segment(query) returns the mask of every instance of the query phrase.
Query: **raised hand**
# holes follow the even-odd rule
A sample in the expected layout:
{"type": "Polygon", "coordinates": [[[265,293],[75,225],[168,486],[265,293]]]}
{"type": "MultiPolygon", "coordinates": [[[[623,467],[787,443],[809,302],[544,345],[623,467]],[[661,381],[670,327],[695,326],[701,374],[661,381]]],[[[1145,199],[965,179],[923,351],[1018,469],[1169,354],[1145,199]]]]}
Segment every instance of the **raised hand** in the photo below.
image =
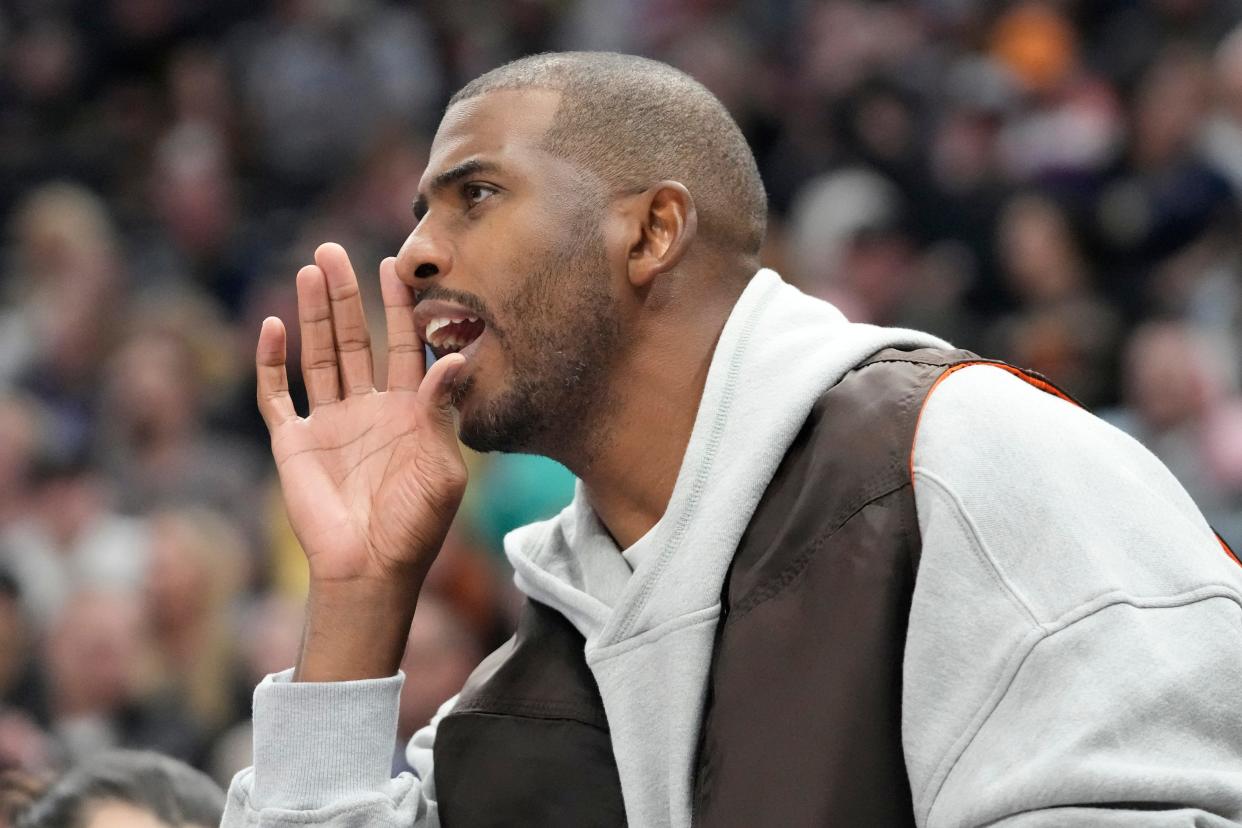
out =
{"type": "Polygon", "coordinates": [[[315,253],[316,264],[303,267],[297,277],[303,372],[311,411],[304,418],[297,415],[288,392],[284,325],[276,317],[264,320],[257,347],[258,405],[269,431],[289,520],[307,556],[312,577],[308,627],[297,674],[303,681],[391,674],[399,661],[420,586],[444,539],[465,489],[466,469],[457,441],[450,399],[452,381],[465,359],[450,354],[425,372],[423,344],[415,330],[412,291],[398,279],[393,258],[381,263],[380,276],[388,330],[388,380],[385,392],[375,389],[370,338],[354,271],[343,247],[324,243],[315,253]]]}

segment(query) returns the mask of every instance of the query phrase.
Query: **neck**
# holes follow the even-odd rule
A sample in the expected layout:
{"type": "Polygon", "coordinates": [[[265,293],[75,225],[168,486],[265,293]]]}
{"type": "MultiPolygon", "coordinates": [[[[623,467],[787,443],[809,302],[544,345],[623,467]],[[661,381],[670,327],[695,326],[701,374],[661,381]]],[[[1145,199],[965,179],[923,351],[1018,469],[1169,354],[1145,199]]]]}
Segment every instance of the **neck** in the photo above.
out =
{"type": "Polygon", "coordinates": [[[716,291],[720,295],[672,304],[686,308],[676,320],[670,307],[633,340],[638,343],[617,366],[617,386],[622,390],[594,433],[600,437],[588,459],[566,463],[583,482],[589,503],[620,548],[626,549],[648,532],[662,517],[668,506],[694,425],[713,354],[721,332],[740,291],[716,291]]]}

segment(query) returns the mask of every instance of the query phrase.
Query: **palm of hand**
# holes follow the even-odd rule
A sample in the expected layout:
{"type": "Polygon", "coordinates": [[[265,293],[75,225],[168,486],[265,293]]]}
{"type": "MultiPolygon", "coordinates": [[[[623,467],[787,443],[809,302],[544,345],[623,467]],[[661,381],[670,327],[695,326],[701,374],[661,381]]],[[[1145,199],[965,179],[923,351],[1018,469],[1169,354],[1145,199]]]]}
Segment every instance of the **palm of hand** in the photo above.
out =
{"type": "Polygon", "coordinates": [[[445,518],[445,507],[459,499],[451,490],[461,484],[442,459],[427,451],[415,424],[415,394],[395,390],[351,397],[319,408],[308,418],[286,422],[273,436],[272,446],[290,518],[317,578],[332,580],[366,576],[392,577],[420,564],[416,553],[435,542],[422,528],[439,525],[445,518]]]}

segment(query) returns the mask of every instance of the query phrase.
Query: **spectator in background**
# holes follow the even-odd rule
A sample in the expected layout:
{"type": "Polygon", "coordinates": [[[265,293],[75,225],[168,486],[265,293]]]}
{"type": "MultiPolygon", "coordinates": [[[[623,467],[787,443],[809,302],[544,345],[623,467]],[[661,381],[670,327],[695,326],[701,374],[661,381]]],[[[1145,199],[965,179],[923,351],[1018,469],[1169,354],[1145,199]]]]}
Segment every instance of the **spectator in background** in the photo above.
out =
{"type": "Polygon", "coordinates": [[[156,150],[154,167],[150,176],[150,196],[157,225],[150,228],[137,254],[147,258],[141,270],[158,276],[161,282],[170,281],[169,274],[209,292],[235,315],[251,276],[256,252],[246,247],[238,201],[241,196],[222,136],[211,125],[201,122],[186,122],[175,127],[164,136],[156,150]]]}
{"type": "Polygon", "coordinates": [[[57,457],[45,449],[30,475],[28,513],[8,526],[2,535],[4,563],[19,582],[26,609],[41,633],[56,624],[71,595],[82,589],[110,589],[135,595],[143,578],[149,542],[147,524],[140,518],[120,516],[111,507],[108,481],[83,456],[57,457]]]}
{"type": "MultiPolygon", "coordinates": [[[[915,219],[927,238],[945,240],[958,248],[956,267],[974,309],[995,310],[1003,293],[998,283],[994,238],[998,217],[1010,187],[1003,164],[1001,133],[1011,114],[1019,108],[1020,94],[1014,79],[997,64],[980,56],[965,56],[955,61],[945,76],[945,104],[933,114],[927,159],[927,192],[922,195],[923,205],[915,219]]],[[[978,326],[970,325],[956,341],[968,341],[978,326]]]]}
{"type": "Polygon", "coordinates": [[[361,162],[359,172],[334,189],[330,203],[331,224],[361,239],[371,238],[377,249],[377,255],[398,247],[407,231],[410,218],[410,192],[415,189],[425,167],[427,147],[405,131],[394,129],[376,141],[361,162]]]}
{"type": "Polygon", "coordinates": [[[1162,261],[1186,249],[1222,224],[1237,221],[1228,183],[1200,156],[1199,128],[1209,103],[1209,77],[1204,56],[1177,43],[1162,51],[1143,76],[1136,91],[1132,115],[1132,133],[1127,150],[1108,174],[1095,205],[1097,228],[1112,266],[1107,274],[1110,296],[1133,316],[1160,309],[1151,283],[1162,261]]]}
{"type": "Polygon", "coordinates": [[[140,512],[166,504],[200,503],[243,518],[252,514],[251,487],[258,477],[257,462],[248,449],[229,436],[215,433],[207,427],[203,398],[212,388],[187,332],[195,329],[191,323],[176,330],[161,323],[136,330],[117,348],[107,366],[102,394],[105,404],[99,432],[101,462],[111,479],[116,481],[125,511],[140,512]]]}
{"type": "Polygon", "coordinates": [[[98,592],[82,592],[73,596],[57,618],[49,636],[47,651],[51,705],[51,731],[70,763],[81,761],[105,749],[117,747],[146,747],[194,764],[203,760],[204,740],[180,698],[158,691],[152,669],[150,620],[134,594],[98,592]]]}
{"type": "Polygon", "coordinates": [[[198,828],[215,828],[223,814],[224,796],[219,787],[203,774],[176,760],[152,753],[133,751],[111,751],[92,758],[53,783],[17,814],[14,828],[198,828]]]}
{"type": "Polygon", "coordinates": [[[867,168],[850,168],[815,178],[806,184],[792,208],[789,221],[791,257],[794,268],[790,279],[808,293],[836,304],[850,319],[890,325],[900,314],[900,306],[906,294],[909,259],[908,241],[899,232],[902,198],[891,182],[867,168]]]}
{"type": "Polygon", "coordinates": [[[162,511],[151,516],[151,552],[145,587],[146,605],[151,621],[152,636],[165,693],[184,702],[198,732],[216,734],[248,712],[235,709],[234,685],[240,670],[240,656],[232,620],[235,599],[248,579],[244,536],[224,517],[201,508],[162,511]]]}
{"type": "Polygon", "coordinates": [[[0,341],[15,343],[12,351],[5,349],[5,365],[0,375],[26,388],[50,408],[49,437],[59,445],[83,447],[90,436],[99,368],[111,343],[118,304],[123,296],[119,242],[106,203],[78,185],[54,182],[32,192],[20,207],[13,223],[13,278],[9,280],[14,308],[0,323],[0,341]]]}
{"type": "Polygon", "coordinates": [[[1077,33],[1065,11],[1050,2],[1020,2],[1009,5],[1000,16],[990,34],[990,56],[1015,79],[1026,105],[1011,112],[999,138],[1002,163],[1012,181],[1027,182],[1044,175],[1069,176],[1088,176],[1104,168],[1111,160],[1123,133],[1122,112],[1112,87],[1086,68],[1077,33]]]}
{"type": "Polygon", "coordinates": [[[1110,362],[1116,351],[1121,322],[1117,312],[1098,296],[1093,285],[1093,277],[1075,239],[1067,217],[1053,200],[1036,194],[1015,195],[1002,212],[997,237],[998,253],[1006,285],[1016,298],[1019,309],[992,322],[988,352],[1051,377],[1056,376],[1060,384],[1090,407],[1113,399],[1113,367],[1110,362]]]}
{"type": "Polygon", "coordinates": [[[1238,395],[1237,366],[1228,361],[1226,349],[1206,335],[1181,322],[1152,322],[1141,327],[1128,343],[1124,363],[1125,407],[1109,416],[1115,423],[1151,449],[1180,480],[1218,532],[1235,548],[1242,546],[1242,398],[1238,395]]]}
{"type": "Polygon", "coordinates": [[[401,5],[376,6],[320,3],[285,3],[268,18],[240,32],[236,50],[240,57],[241,93],[253,122],[263,162],[291,195],[310,192],[326,184],[359,158],[360,151],[391,122],[407,127],[430,123],[442,78],[424,22],[419,16],[401,5]]]}

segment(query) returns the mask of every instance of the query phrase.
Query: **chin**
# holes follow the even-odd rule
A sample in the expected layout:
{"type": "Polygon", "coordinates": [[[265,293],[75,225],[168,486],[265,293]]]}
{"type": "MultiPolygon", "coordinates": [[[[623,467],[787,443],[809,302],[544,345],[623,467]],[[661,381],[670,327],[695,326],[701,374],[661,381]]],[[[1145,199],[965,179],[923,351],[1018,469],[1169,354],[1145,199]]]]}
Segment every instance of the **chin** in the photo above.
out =
{"type": "Polygon", "coordinates": [[[461,442],[475,452],[484,454],[493,452],[508,453],[521,453],[511,440],[490,430],[469,422],[463,421],[459,426],[458,436],[461,442]]]}
{"type": "Polygon", "coordinates": [[[548,432],[548,423],[540,416],[538,407],[530,404],[529,399],[510,391],[493,400],[480,399],[477,389],[469,385],[464,391],[459,409],[458,433],[461,442],[473,450],[482,453],[496,452],[544,454],[546,440],[542,439],[548,432]]]}
{"type": "Polygon", "coordinates": [[[459,421],[458,435],[462,443],[474,451],[481,453],[499,452],[506,453],[538,453],[528,445],[527,441],[522,439],[520,429],[516,431],[488,417],[472,417],[463,415],[459,421]]]}

